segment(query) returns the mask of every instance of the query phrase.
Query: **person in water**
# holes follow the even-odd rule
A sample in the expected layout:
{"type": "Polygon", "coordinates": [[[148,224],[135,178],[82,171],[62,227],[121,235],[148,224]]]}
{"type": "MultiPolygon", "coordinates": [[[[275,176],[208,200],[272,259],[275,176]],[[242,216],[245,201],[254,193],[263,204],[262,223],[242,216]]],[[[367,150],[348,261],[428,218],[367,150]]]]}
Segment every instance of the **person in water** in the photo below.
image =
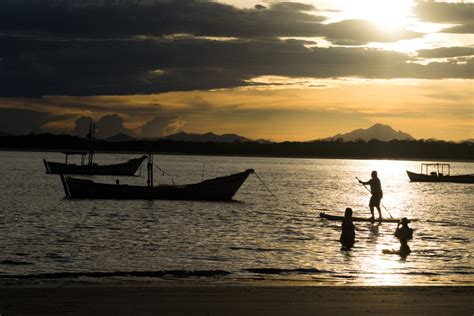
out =
{"type": "Polygon", "coordinates": [[[399,253],[403,256],[407,256],[411,251],[410,247],[408,245],[408,240],[409,240],[413,238],[413,229],[409,227],[408,226],[408,220],[405,216],[402,220],[398,223],[397,228],[394,234],[396,238],[398,238],[400,242],[400,249],[399,253]]]}
{"type": "Polygon", "coordinates": [[[355,241],[355,227],[352,221],[352,214],[353,212],[351,208],[346,208],[344,218],[342,222],[342,227],[341,225],[342,232],[340,237],[340,241],[342,245],[342,249],[349,249],[354,245],[355,241]]]}
{"type": "Polygon", "coordinates": [[[370,185],[371,198],[370,199],[369,206],[371,214],[371,219],[374,220],[374,207],[377,208],[379,215],[379,221],[383,220],[382,219],[382,216],[380,207],[380,203],[383,196],[380,179],[379,179],[377,175],[377,171],[372,171],[371,176],[371,180],[365,182],[360,180],[359,181],[361,184],[366,185],[370,185]]]}

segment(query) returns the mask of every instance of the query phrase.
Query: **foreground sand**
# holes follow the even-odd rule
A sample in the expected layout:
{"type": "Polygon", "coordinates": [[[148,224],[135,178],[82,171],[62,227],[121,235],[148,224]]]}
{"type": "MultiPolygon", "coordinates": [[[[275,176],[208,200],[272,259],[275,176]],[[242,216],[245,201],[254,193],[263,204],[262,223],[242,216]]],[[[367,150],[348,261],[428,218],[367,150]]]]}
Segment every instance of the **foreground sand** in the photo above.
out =
{"type": "Polygon", "coordinates": [[[0,287],[0,316],[19,315],[246,315],[362,315],[474,315],[474,302],[473,287],[342,287],[278,286],[136,286],[123,286],[95,287],[0,287]]]}

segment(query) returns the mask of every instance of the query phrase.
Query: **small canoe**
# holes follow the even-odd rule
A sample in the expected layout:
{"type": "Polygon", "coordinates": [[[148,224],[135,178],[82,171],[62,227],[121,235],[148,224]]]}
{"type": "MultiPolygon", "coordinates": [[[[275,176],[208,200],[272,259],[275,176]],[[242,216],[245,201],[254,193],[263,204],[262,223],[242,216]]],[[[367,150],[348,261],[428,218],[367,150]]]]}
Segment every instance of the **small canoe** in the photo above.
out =
{"type": "MultiPolygon", "coordinates": [[[[345,216],[339,216],[327,214],[321,211],[320,216],[320,217],[328,220],[335,221],[342,221],[344,217],[345,216]]],[[[352,221],[355,222],[379,222],[378,218],[375,218],[375,220],[373,220],[369,217],[365,218],[366,217],[352,217],[352,221]]],[[[398,223],[402,219],[392,218],[382,218],[381,222],[394,223],[398,223]]],[[[416,220],[409,220],[409,222],[414,221],[416,220]]]]}

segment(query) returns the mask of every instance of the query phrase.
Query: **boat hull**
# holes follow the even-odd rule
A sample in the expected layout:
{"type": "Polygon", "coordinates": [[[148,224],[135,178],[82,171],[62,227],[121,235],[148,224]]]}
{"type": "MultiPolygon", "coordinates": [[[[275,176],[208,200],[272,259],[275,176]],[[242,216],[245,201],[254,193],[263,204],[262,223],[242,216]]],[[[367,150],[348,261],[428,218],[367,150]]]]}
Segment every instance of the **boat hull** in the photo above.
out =
{"type": "Polygon", "coordinates": [[[474,183],[474,175],[448,175],[444,176],[434,175],[429,175],[417,173],[409,172],[411,171],[406,171],[409,178],[411,182],[440,182],[463,183],[474,183]]]}
{"type": "Polygon", "coordinates": [[[251,168],[243,172],[227,176],[206,180],[199,183],[183,185],[163,185],[151,187],[149,186],[141,186],[103,183],[97,183],[93,181],[61,176],[66,198],[77,199],[133,199],[156,200],[191,200],[214,201],[230,201],[250,174],[254,172],[251,168]]]}
{"type": "Polygon", "coordinates": [[[126,176],[133,176],[141,166],[143,162],[147,157],[145,156],[139,158],[131,159],[126,162],[118,164],[104,165],[84,165],[68,164],[43,160],[46,170],[46,174],[62,174],[85,175],[103,175],[126,176]]]}
{"type": "MultiPolygon", "coordinates": [[[[344,218],[344,216],[339,216],[327,214],[323,212],[320,212],[320,217],[328,220],[335,221],[342,221],[344,218]]],[[[370,218],[356,217],[352,217],[352,221],[355,222],[380,222],[377,218],[373,220],[369,217],[370,218]]],[[[402,219],[390,218],[382,218],[381,222],[394,223],[398,223],[402,219]]],[[[409,221],[413,221],[415,220],[411,220],[409,221]]]]}

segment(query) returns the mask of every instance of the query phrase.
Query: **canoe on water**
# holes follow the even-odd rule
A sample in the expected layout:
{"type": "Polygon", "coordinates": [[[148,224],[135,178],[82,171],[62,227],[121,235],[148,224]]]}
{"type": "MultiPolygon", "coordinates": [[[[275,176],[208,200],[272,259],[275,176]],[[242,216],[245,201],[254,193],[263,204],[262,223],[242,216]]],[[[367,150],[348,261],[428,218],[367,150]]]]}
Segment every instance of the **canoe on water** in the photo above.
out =
{"type": "MultiPolygon", "coordinates": [[[[345,216],[339,216],[327,214],[321,211],[320,216],[322,218],[324,218],[328,220],[335,221],[342,221],[344,217],[345,216]]],[[[352,221],[355,222],[379,222],[378,218],[375,218],[375,220],[373,220],[369,217],[352,217],[352,221]]],[[[382,218],[381,222],[396,223],[400,222],[401,219],[395,218],[382,218]]],[[[411,219],[410,222],[416,220],[411,219]]]]}

